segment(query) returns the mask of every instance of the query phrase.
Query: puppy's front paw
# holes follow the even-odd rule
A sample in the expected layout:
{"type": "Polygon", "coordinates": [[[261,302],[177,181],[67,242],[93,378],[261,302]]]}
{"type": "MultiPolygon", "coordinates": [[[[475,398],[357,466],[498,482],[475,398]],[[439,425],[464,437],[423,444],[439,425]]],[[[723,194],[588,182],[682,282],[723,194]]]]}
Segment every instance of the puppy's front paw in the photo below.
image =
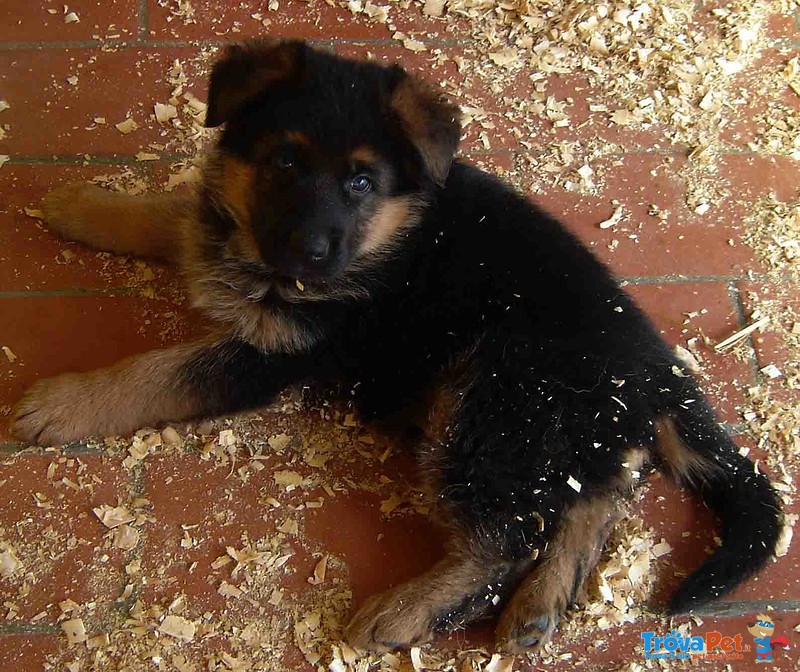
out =
{"type": "Polygon", "coordinates": [[[60,187],[46,194],[42,201],[42,210],[45,222],[49,229],[68,240],[85,241],[87,235],[95,226],[94,222],[93,211],[97,204],[109,198],[109,192],[96,185],[88,183],[71,183],[60,187]]]}
{"type": "Polygon", "coordinates": [[[97,418],[91,407],[90,394],[91,382],[87,380],[87,376],[70,374],[37,382],[26,393],[14,409],[11,431],[14,436],[29,443],[43,445],[58,445],[92,435],[98,427],[97,418]]]}
{"type": "Polygon", "coordinates": [[[381,653],[400,648],[408,648],[428,641],[434,634],[435,619],[428,601],[408,584],[398,588],[370,598],[357,613],[346,628],[345,638],[348,643],[355,648],[381,653]]]}

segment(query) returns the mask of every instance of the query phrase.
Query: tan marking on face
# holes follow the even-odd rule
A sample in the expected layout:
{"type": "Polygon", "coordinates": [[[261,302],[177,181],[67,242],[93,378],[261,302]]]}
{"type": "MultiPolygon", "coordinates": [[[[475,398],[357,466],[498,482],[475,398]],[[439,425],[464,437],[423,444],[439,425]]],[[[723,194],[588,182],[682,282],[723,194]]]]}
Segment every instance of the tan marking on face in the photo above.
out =
{"type": "Polygon", "coordinates": [[[372,165],[379,163],[379,157],[369,146],[363,146],[358,148],[351,153],[351,159],[354,163],[358,163],[372,165]]]}
{"type": "Polygon", "coordinates": [[[253,188],[255,180],[255,166],[236,157],[228,155],[224,155],[221,160],[222,166],[220,184],[220,190],[225,204],[234,216],[239,225],[249,225],[253,196],[253,188]]]}
{"type": "Polygon", "coordinates": [[[226,155],[222,157],[222,164],[220,182],[220,191],[224,204],[231,213],[238,226],[237,231],[232,235],[228,245],[231,253],[256,262],[261,259],[259,247],[252,230],[251,211],[253,204],[253,199],[255,176],[255,166],[236,157],[226,155]]]}
{"type": "Polygon", "coordinates": [[[290,142],[305,146],[311,146],[311,141],[305,134],[298,131],[288,131],[285,136],[286,140],[290,142]]]}
{"type": "Polygon", "coordinates": [[[401,196],[386,200],[372,217],[366,227],[364,237],[359,246],[359,254],[365,254],[370,253],[387,244],[404,229],[409,228],[418,223],[418,213],[417,202],[413,196],[401,196]]]}

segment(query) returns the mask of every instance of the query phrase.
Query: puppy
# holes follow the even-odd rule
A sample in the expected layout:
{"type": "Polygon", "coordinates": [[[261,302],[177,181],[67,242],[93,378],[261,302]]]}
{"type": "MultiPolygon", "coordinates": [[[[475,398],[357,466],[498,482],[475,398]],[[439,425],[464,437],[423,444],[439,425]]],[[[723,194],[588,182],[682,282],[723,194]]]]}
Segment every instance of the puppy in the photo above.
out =
{"type": "Polygon", "coordinates": [[[185,275],[193,302],[217,324],[214,337],[128,359],[104,371],[60,376],[34,385],[16,407],[13,431],[25,441],[48,445],[92,435],[121,434],[167,421],[235,412],[266,404],[288,384],[313,380],[352,388],[357,409],[365,418],[384,418],[427,398],[430,420],[417,451],[450,542],[445,557],[426,574],[366,601],[345,632],[352,646],[378,651],[410,646],[488,615],[499,603],[498,643],[512,650],[532,649],[547,641],[597,561],[624,498],[652,465],[699,494],[722,521],[722,545],[681,585],[668,607],[670,613],[688,612],[731,590],[772,556],[781,527],[780,506],[768,479],[737,451],[692,378],[605,267],[555,220],[487,174],[454,159],[460,135],[459,110],[400,68],[341,59],[294,41],[229,47],[212,71],[206,124],[225,128],[205,164],[202,184],[194,196],[128,197],[85,185],[66,186],[47,195],[42,209],[53,231],[101,249],[175,262],[185,275]]]}

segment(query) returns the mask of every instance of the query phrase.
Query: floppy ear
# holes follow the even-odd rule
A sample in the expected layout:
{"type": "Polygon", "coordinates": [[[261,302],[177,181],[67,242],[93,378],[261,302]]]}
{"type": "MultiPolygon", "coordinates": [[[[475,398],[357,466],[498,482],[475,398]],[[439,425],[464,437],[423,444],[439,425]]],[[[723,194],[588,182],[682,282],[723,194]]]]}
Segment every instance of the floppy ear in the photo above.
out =
{"type": "Polygon", "coordinates": [[[273,86],[283,83],[287,83],[301,75],[307,46],[301,41],[253,41],[239,45],[234,45],[227,48],[222,58],[215,63],[211,74],[205,123],[205,127],[215,127],[231,119],[241,112],[246,106],[262,96],[273,86]]]}
{"type": "Polygon", "coordinates": [[[461,132],[461,115],[458,108],[447,101],[424,82],[408,75],[400,67],[395,70],[399,78],[391,97],[390,107],[397,117],[407,137],[418,151],[429,177],[439,186],[444,185],[457,149],[461,132]]]}

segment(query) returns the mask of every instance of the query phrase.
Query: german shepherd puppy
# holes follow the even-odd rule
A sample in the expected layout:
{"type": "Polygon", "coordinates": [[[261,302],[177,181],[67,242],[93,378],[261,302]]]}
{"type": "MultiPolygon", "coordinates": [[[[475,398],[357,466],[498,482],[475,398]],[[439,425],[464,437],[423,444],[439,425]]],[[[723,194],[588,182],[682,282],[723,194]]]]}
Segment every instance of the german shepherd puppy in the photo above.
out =
{"type": "Polygon", "coordinates": [[[658,467],[701,496],[722,521],[722,545],[681,585],[668,607],[670,613],[688,612],[731,590],[771,558],[782,526],[781,508],[768,479],[744,457],[723,430],[696,383],[606,268],[552,217],[486,173],[453,159],[460,137],[459,110],[402,69],[343,59],[296,42],[232,45],[212,69],[206,124],[225,127],[205,165],[202,185],[194,196],[130,197],[76,184],[49,193],[43,206],[47,224],[63,236],[101,249],[174,261],[185,274],[194,303],[219,325],[217,337],[128,359],[108,369],[41,381],[16,406],[13,432],[26,441],[52,445],[91,435],[119,434],[166,421],[229,413],[265,405],[289,384],[312,380],[352,388],[356,407],[365,418],[380,418],[427,399],[430,422],[416,450],[450,540],[446,556],[426,574],[367,601],[353,617],[345,636],[355,646],[378,652],[422,643],[434,635],[489,615],[499,598],[498,642],[511,650],[532,649],[547,641],[596,563],[625,496],[651,467],[658,467]]]}

